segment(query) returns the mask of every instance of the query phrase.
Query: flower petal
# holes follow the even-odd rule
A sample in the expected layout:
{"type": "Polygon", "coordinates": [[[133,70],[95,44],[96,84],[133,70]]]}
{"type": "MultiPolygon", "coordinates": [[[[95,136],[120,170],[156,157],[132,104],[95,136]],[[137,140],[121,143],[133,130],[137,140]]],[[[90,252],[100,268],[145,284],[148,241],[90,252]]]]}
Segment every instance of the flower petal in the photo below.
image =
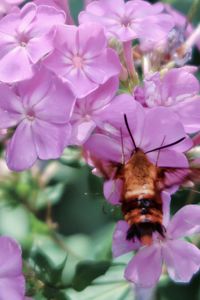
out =
{"type": "Polygon", "coordinates": [[[66,75],[62,77],[69,82],[70,86],[77,97],[78,98],[82,98],[86,96],[98,88],[99,85],[88,78],[84,71],[76,68],[72,68],[70,72],[66,74],[66,75]]]}
{"type": "Polygon", "coordinates": [[[16,96],[8,86],[4,84],[0,84],[0,128],[6,128],[15,126],[22,118],[23,107],[21,102],[19,98],[16,96]]]}
{"type": "Polygon", "coordinates": [[[90,120],[86,121],[81,121],[80,119],[80,122],[77,122],[73,124],[72,129],[71,144],[82,145],[90,136],[93,131],[96,127],[96,125],[94,121],[90,120]]]}
{"type": "Polygon", "coordinates": [[[11,170],[17,171],[21,171],[29,168],[33,165],[37,158],[37,155],[34,142],[33,139],[32,130],[32,126],[30,122],[24,120],[20,123],[8,145],[6,154],[6,158],[8,166],[11,170]]]}
{"type": "Polygon", "coordinates": [[[117,180],[108,180],[104,182],[103,190],[104,194],[104,196],[108,202],[112,204],[113,205],[119,205],[120,203],[122,193],[123,181],[119,179],[115,179],[117,180]]]}
{"type": "Polygon", "coordinates": [[[101,134],[95,134],[91,136],[91,137],[85,144],[85,146],[86,150],[91,151],[92,154],[93,152],[95,157],[103,160],[119,162],[121,161],[122,155],[121,145],[118,143],[113,139],[105,135],[101,134]]]}
{"type": "Polygon", "coordinates": [[[117,56],[114,50],[110,49],[108,49],[100,53],[102,54],[92,59],[85,64],[84,69],[85,72],[90,79],[95,82],[101,84],[105,82],[110,78],[119,74],[121,70],[121,65],[117,56]]]}
{"type": "Polygon", "coordinates": [[[139,241],[130,241],[126,239],[127,232],[129,228],[129,226],[127,222],[123,221],[118,221],[113,235],[112,252],[114,257],[117,257],[124,254],[134,250],[137,250],[140,246],[140,245],[139,241]]]}
{"type": "Polygon", "coordinates": [[[161,274],[162,268],[162,264],[161,249],[159,245],[153,245],[144,248],[140,250],[139,251],[131,260],[126,268],[125,273],[125,278],[130,281],[141,287],[146,288],[154,286],[157,282],[158,281],[161,274]]]}
{"type": "Polygon", "coordinates": [[[96,23],[87,23],[80,25],[78,29],[78,39],[79,51],[79,55],[84,56],[84,58],[92,58],[97,56],[101,54],[101,53],[105,48],[107,44],[106,38],[104,32],[103,27],[96,23]]]}
{"type": "Polygon", "coordinates": [[[3,237],[0,237],[0,266],[1,264],[0,273],[0,278],[5,277],[13,277],[21,275],[22,271],[22,252],[20,247],[15,240],[5,236],[1,236],[3,237]]]}
{"type": "Polygon", "coordinates": [[[18,46],[14,48],[9,52],[1,59],[0,68],[0,81],[7,83],[12,83],[30,78],[33,76],[33,70],[30,62],[28,58],[26,49],[23,47],[18,46]]]}
{"type": "Polygon", "coordinates": [[[6,300],[10,299],[15,300],[20,300],[24,299],[25,293],[25,281],[23,276],[17,276],[19,277],[9,278],[1,278],[0,283],[0,299],[2,300],[6,300]]]}
{"type": "Polygon", "coordinates": [[[200,266],[200,251],[197,247],[192,244],[185,241],[180,240],[176,240],[174,241],[168,241],[162,249],[163,258],[166,264],[168,271],[169,275],[174,281],[179,282],[188,282],[190,281],[192,276],[199,270],[200,266]]]}
{"type": "MultiPolygon", "coordinates": [[[[176,114],[169,109],[164,107],[155,107],[147,111],[143,132],[143,137],[140,146],[143,150],[148,151],[166,145],[170,144],[177,141],[182,138],[186,137],[183,127],[176,114]]],[[[178,146],[182,144],[179,142],[178,146]]],[[[171,146],[170,149],[174,149],[171,146]]]]}
{"type": "Polygon", "coordinates": [[[181,102],[172,107],[175,112],[179,115],[180,119],[184,126],[186,132],[189,133],[194,133],[200,130],[200,97],[197,96],[197,97],[192,98],[181,102]]]}
{"type": "Polygon", "coordinates": [[[23,102],[23,104],[25,108],[29,108],[34,106],[44,98],[45,98],[48,93],[51,89],[52,83],[52,74],[48,71],[43,68],[39,70],[38,70],[36,75],[32,78],[29,80],[24,81],[19,83],[18,86],[18,90],[23,102]]]}
{"type": "MultiPolygon", "coordinates": [[[[43,99],[36,104],[34,110],[36,114],[37,118],[53,123],[62,124],[69,122],[74,106],[75,102],[75,97],[72,92],[69,88],[67,84],[58,79],[53,77],[51,82],[51,86],[47,92],[43,99]]],[[[48,86],[44,83],[43,82],[44,88],[48,86]]],[[[32,95],[31,99],[34,101],[34,96],[32,95]]],[[[42,86],[38,87],[42,89],[42,86]]]]}
{"type": "Polygon", "coordinates": [[[71,132],[71,127],[68,125],[57,124],[53,124],[48,122],[37,119],[36,119],[32,126],[33,134],[36,147],[37,154],[40,159],[45,159],[43,160],[51,159],[55,159],[60,157],[65,147],[68,143],[71,132]]]}
{"type": "Polygon", "coordinates": [[[196,230],[198,226],[200,230],[200,206],[198,205],[187,205],[182,208],[174,215],[169,224],[167,230],[168,235],[174,239],[183,237],[193,233],[199,232],[199,229],[197,232],[196,230]]]}

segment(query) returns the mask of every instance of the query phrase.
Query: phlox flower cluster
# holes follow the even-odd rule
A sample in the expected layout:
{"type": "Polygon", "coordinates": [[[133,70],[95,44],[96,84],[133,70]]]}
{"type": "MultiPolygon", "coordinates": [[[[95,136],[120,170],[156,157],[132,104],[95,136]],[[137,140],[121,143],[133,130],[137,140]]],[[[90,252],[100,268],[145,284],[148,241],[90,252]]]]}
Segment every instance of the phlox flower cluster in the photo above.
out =
{"type": "MultiPolygon", "coordinates": [[[[22,171],[31,167],[38,159],[43,160],[58,159],[62,154],[64,149],[70,145],[82,147],[87,163],[94,167],[93,173],[105,177],[104,194],[107,201],[114,205],[121,205],[124,183],[116,174],[117,169],[128,162],[136,149],[140,149],[151,163],[157,167],[182,169],[180,177],[184,178],[190,163],[185,153],[193,147],[192,137],[200,130],[200,84],[195,76],[196,68],[186,65],[190,56],[192,47],[200,42],[200,28],[195,29],[181,16],[170,7],[160,4],[152,5],[142,0],[110,0],[86,1],[88,4],[79,16],[79,24],[75,25],[70,13],[68,1],[48,0],[35,0],[23,5],[22,1],[3,0],[0,7],[0,130],[7,133],[2,136],[6,146],[5,155],[8,167],[14,171],[22,171]]],[[[139,286],[148,287],[155,285],[162,272],[162,264],[166,265],[170,276],[174,281],[188,282],[200,267],[200,250],[194,245],[180,238],[200,232],[200,207],[196,205],[185,206],[169,220],[171,195],[179,188],[180,182],[168,173],[166,191],[162,186],[162,204],[164,235],[154,231],[150,245],[143,245],[139,239],[127,240],[129,225],[126,220],[117,222],[113,240],[113,255],[118,256],[131,251],[137,251],[125,270],[125,278],[139,286]]],[[[9,292],[24,293],[24,284],[18,262],[15,271],[11,270],[16,262],[10,261],[8,274],[4,271],[0,283],[0,294],[3,280],[10,286],[9,276],[13,271],[21,283],[11,288],[9,292]]],[[[14,242],[10,241],[11,245],[15,248],[19,259],[20,253],[14,242]]],[[[12,296],[5,298],[1,299],[24,299],[12,296]]],[[[9,242],[8,238],[1,238],[5,242],[9,242]]]]}

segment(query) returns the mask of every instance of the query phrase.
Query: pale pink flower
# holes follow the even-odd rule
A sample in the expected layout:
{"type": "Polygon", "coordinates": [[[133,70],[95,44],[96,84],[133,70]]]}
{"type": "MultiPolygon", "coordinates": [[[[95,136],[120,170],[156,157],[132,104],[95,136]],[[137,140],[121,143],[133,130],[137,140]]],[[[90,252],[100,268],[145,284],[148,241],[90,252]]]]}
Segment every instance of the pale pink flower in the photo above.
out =
{"type": "Polygon", "coordinates": [[[170,15],[161,13],[162,11],[162,6],[157,7],[152,5],[147,2],[141,0],[127,1],[125,4],[124,0],[101,0],[97,1],[93,1],[87,6],[86,10],[80,13],[79,20],[80,24],[89,22],[89,21],[101,23],[105,28],[108,37],[114,37],[118,39],[123,42],[130,41],[134,39],[140,39],[141,42],[146,44],[155,42],[160,40],[166,37],[166,36],[172,28],[174,24],[172,17],[170,15]],[[152,30],[147,30],[148,27],[152,30]]]}
{"type": "Polygon", "coordinates": [[[47,6],[38,6],[33,3],[28,3],[20,10],[9,14],[0,20],[0,81],[10,83],[27,79],[33,76],[34,72],[33,66],[54,48],[53,39],[56,26],[65,22],[65,14],[61,10],[57,10],[53,7],[47,6]]]}
{"type": "Polygon", "coordinates": [[[108,48],[106,38],[103,29],[100,25],[91,23],[87,24],[84,24],[78,27],[65,25],[58,27],[55,42],[56,48],[44,61],[45,66],[54,72],[64,80],[70,83],[75,95],[79,98],[84,97],[98,88],[102,84],[112,77],[120,74],[121,66],[118,57],[114,50],[108,48]]]}
{"type": "MultiPolygon", "coordinates": [[[[152,245],[141,248],[131,260],[125,270],[125,278],[130,281],[142,287],[151,287],[155,285],[161,276],[163,262],[166,266],[170,277],[177,282],[189,282],[194,274],[200,269],[200,250],[194,245],[181,239],[184,237],[192,234],[199,233],[200,229],[200,206],[196,205],[186,205],[176,213],[166,227],[166,231],[164,239],[157,233],[154,234],[154,240],[152,245]]],[[[117,244],[116,243],[116,237],[113,241],[115,250],[114,254],[116,256],[135,249],[133,245],[129,244],[125,251],[115,249],[115,248],[120,246],[120,239],[122,243],[127,232],[127,226],[122,226],[119,223],[114,236],[118,235],[117,244]],[[119,232],[120,229],[120,236],[119,232]]]]}
{"type": "Polygon", "coordinates": [[[9,168],[16,171],[21,171],[31,167],[38,158],[43,159],[54,159],[60,157],[65,147],[69,142],[71,127],[69,123],[75,101],[75,99],[70,89],[58,79],[46,72],[40,71],[32,79],[19,83],[14,89],[10,89],[7,85],[0,84],[0,128],[7,128],[16,127],[15,131],[7,147],[6,156],[7,163],[9,168]]]}
{"type": "Polygon", "coordinates": [[[176,113],[183,125],[187,133],[194,133],[200,130],[200,87],[199,83],[197,79],[190,71],[191,70],[184,67],[170,70],[163,76],[158,73],[153,74],[146,77],[144,81],[144,87],[142,88],[140,87],[135,89],[135,98],[141,103],[145,106],[150,108],[158,106],[164,106],[176,113]]]}

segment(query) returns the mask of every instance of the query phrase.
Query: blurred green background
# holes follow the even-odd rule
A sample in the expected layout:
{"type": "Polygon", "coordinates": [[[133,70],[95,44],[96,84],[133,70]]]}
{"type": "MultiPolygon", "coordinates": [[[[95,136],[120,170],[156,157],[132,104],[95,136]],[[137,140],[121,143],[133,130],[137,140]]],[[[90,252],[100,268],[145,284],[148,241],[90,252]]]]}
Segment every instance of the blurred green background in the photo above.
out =
{"type": "MultiPolygon", "coordinates": [[[[120,209],[112,207],[104,201],[102,193],[102,180],[92,175],[89,167],[85,165],[81,158],[81,153],[74,148],[67,149],[60,161],[52,161],[48,163],[39,163],[29,171],[21,173],[12,173],[7,169],[4,161],[0,160],[0,233],[14,237],[22,244],[25,262],[24,269],[27,280],[27,291],[35,300],[62,300],[66,299],[77,300],[111,300],[133,300],[189,300],[200,300],[200,275],[196,275],[190,284],[186,285],[172,283],[166,275],[162,276],[158,287],[153,291],[149,290],[139,291],[123,279],[123,270],[131,255],[126,255],[116,260],[112,261],[111,250],[112,233],[116,222],[121,216],[120,209]],[[45,283],[45,288],[41,283],[45,283]]],[[[173,197],[172,206],[172,214],[186,203],[199,203],[199,196],[191,191],[181,190],[173,197]]],[[[170,3],[179,10],[187,14],[190,10],[193,0],[170,0],[165,2],[170,3]]],[[[82,0],[70,0],[72,15],[77,21],[77,16],[83,5],[82,0]]],[[[195,49],[191,64],[200,65],[200,53],[195,49]]],[[[200,20],[200,9],[195,12],[193,19],[195,24],[200,20]]],[[[150,1],[154,3],[158,1],[150,1]]]]}

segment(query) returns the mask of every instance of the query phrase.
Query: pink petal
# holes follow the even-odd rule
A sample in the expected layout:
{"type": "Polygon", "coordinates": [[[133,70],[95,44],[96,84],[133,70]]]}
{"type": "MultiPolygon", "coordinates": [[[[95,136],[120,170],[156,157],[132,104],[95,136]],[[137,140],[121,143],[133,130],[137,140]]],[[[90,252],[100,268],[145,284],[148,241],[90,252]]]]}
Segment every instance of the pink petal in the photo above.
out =
{"type": "Polygon", "coordinates": [[[120,144],[115,142],[115,140],[110,137],[107,136],[102,134],[95,134],[90,137],[90,138],[85,144],[85,148],[93,154],[94,152],[94,156],[100,159],[109,161],[120,162],[122,157],[121,146],[120,144]]]}
{"type": "Polygon", "coordinates": [[[166,74],[163,79],[162,92],[162,98],[167,100],[169,96],[173,98],[175,103],[179,103],[183,98],[183,100],[191,97],[194,95],[198,94],[200,89],[200,86],[198,81],[194,75],[188,72],[186,72],[184,68],[180,68],[176,69],[173,69],[166,73],[166,74]]]}
{"type": "Polygon", "coordinates": [[[108,180],[104,182],[103,190],[104,194],[104,196],[108,202],[112,204],[113,205],[119,205],[121,200],[122,194],[123,181],[119,179],[114,179],[116,180],[108,180]]]}
{"type": "Polygon", "coordinates": [[[126,14],[131,17],[135,19],[142,18],[147,17],[145,16],[153,15],[157,14],[161,12],[163,8],[162,6],[158,6],[152,5],[145,1],[136,0],[132,1],[128,1],[125,5],[126,9],[126,14]]]}
{"type": "Polygon", "coordinates": [[[116,54],[114,50],[110,49],[101,52],[102,54],[92,59],[88,62],[86,64],[84,67],[84,70],[88,77],[93,81],[101,84],[108,80],[110,78],[119,74],[121,70],[121,65],[119,59],[116,54]]]}
{"type": "Polygon", "coordinates": [[[186,132],[188,133],[192,133],[196,132],[200,130],[200,112],[199,114],[200,108],[200,97],[196,97],[189,99],[187,99],[177,104],[172,107],[175,112],[179,115],[180,119],[184,126],[186,132]]]}
{"type": "Polygon", "coordinates": [[[25,293],[25,281],[23,276],[17,276],[19,277],[9,278],[1,278],[0,283],[0,299],[2,300],[6,300],[10,299],[15,300],[20,300],[24,299],[25,293]]]}
{"type": "Polygon", "coordinates": [[[46,97],[50,90],[52,90],[52,79],[53,81],[52,75],[50,72],[42,68],[43,69],[38,70],[35,76],[29,80],[24,81],[19,83],[18,86],[18,90],[23,102],[24,107],[29,108],[34,106],[38,103],[44,98],[46,97]]]}
{"type": "MultiPolygon", "coordinates": [[[[109,103],[117,92],[119,85],[119,81],[117,76],[111,78],[102,85],[100,85],[100,87],[92,93],[87,96],[86,100],[86,104],[88,108],[89,111],[91,108],[94,114],[95,110],[98,115],[98,110],[100,110],[101,109],[109,103]]],[[[85,99],[80,99],[80,101],[84,100],[85,99]]]]}
{"type": "Polygon", "coordinates": [[[58,25],[57,27],[55,41],[56,48],[62,52],[63,54],[66,53],[71,53],[77,54],[78,50],[77,39],[77,35],[78,29],[76,26],[70,25],[58,25]]]}
{"type": "Polygon", "coordinates": [[[68,57],[67,53],[63,53],[63,52],[57,49],[55,49],[51,54],[46,57],[48,58],[44,58],[43,62],[44,66],[56,74],[60,76],[66,77],[66,76],[72,69],[72,65],[71,58],[68,57]]]}
{"type": "Polygon", "coordinates": [[[52,50],[54,49],[53,42],[54,31],[53,30],[49,32],[49,34],[44,35],[44,36],[32,38],[28,43],[26,48],[30,59],[33,64],[35,64],[52,50]]]}
{"type": "Polygon", "coordinates": [[[166,228],[168,226],[170,218],[170,211],[171,197],[169,193],[165,191],[163,191],[161,195],[162,199],[162,203],[163,217],[163,224],[166,228]]]}
{"type": "Polygon", "coordinates": [[[141,287],[146,288],[154,286],[157,282],[158,281],[161,274],[162,268],[162,264],[161,249],[159,245],[151,245],[153,246],[146,247],[140,250],[131,260],[126,268],[125,273],[125,278],[130,281],[141,287]]]}
{"type": "Polygon", "coordinates": [[[60,157],[65,147],[69,141],[69,139],[71,132],[71,127],[67,125],[55,124],[50,123],[42,120],[36,119],[32,126],[33,134],[36,148],[37,154],[40,159],[55,159],[60,157]]]}
{"type": "Polygon", "coordinates": [[[136,250],[140,247],[140,243],[138,241],[132,242],[134,241],[128,241],[126,238],[127,232],[129,228],[129,226],[127,222],[123,221],[118,221],[113,235],[112,252],[114,257],[117,257],[124,254],[134,250],[136,250]]]}
{"type": "MultiPolygon", "coordinates": [[[[20,17],[18,13],[13,13],[15,14],[9,14],[5,16],[0,21],[0,32],[3,33],[4,33],[13,38],[13,35],[15,38],[16,34],[16,27],[18,27],[20,22],[20,17]]],[[[2,41],[3,42],[4,41],[0,40],[0,46],[2,41]]]]}
{"type": "Polygon", "coordinates": [[[35,4],[33,3],[28,3],[27,5],[23,6],[23,7],[20,12],[20,18],[21,18],[19,26],[17,27],[19,32],[25,32],[26,29],[29,28],[31,23],[34,19],[36,15],[36,9],[37,9],[35,4]]]}
{"type": "Polygon", "coordinates": [[[200,266],[200,251],[197,247],[192,244],[185,241],[180,240],[176,240],[174,241],[168,241],[162,249],[163,258],[166,264],[168,271],[169,275],[174,281],[179,282],[188,282],[190,281],[192,276],[199,270],[200,266]]]}
{"type": "Polygon", "coordinates": [[[20,123],[15,132],[7,147],[6,158],[8,166],[11,170],[17,171],[21,171],[29,168],[33,165],[37,158],[37,155],[34,142],[33,139],[32,130],[32,126],[30,122],[24,120],[20,123]]]}
{"type": "Polygon", "coordinates": [[[200,226],[200,206],[198,205],[186,205],[177,212],[173,217],[170,223],[169,223],[167,231],[169,236],[170,236],[175,239],[183,237],[188,235],[189,234],[196,233],[197,226],[200,226]]]}
{"type": "MultiPolygon", "coordinates": [[[[184,137],[186,137],[183,127],[176,114],[169,109],[164,107],[154,107],[154,108],[147,110],[144,127],[143,131],[143,135],[140,147],[147,152],[155,148],[169,144],[175,142],[184,137]]],[[[173,146],[168,149],[173,149],[173,146]]],[[[180,142],[177,147],[181,145],[180,142]]]]}
{"type": "Polygon", "coordinates": [[[98,84],[89,79],[84,72],[84,71],[79,69],[73,68],[70,73],[66,74],[65,79],[70,83],[70,87],[71,87],[74,93],[77,97],[78,98],[82,98],[86,96],[98,88],[98,84]]]}
{"type": "MultiPolygon", "coordinates": [[[[29,36],[33,38],[34,37],[41,36],[49,32],[54,26],[64,24],[66,18],[65,14],[62,10],[58,10],[52,6],[42,5],[37,6],[34,4],[37,8],[37,11],[36,16],[34,20],[27,29],[28,31],[29,36]],[[53,18],[53,25],[51,22],[53,18]]],[[[28,5],[33,5],[33,3],[32,3],[28,5]]]]}
{"type": "Polygon", "coordinates": [[[0,85],[0,128],[6,128],[15,126],[22,118],[23,107],[21,102],[19,98],[15,95],[7,85],[1,84],[0,85]]]}
{"type": "Polygon", "coordinates": [[[99,12],[104,11],[104,12],[113,13],[113,15],[123,14],[124,12],[125,5],[123,0],[115,0],[115,2],[114,2],[111,0],[103,0],[99,1],[95,1],[87,6],[86,10],[88,11],[96,14],[99,15],[99,12]]]}
{"type": "Polygon", "coordinates": [[[80,25],[78,29],[78,39],[79,51],[79,55],[83,56],[88,59],[93,57],[96,58],[96,56],[100,55],[102,51],[104,51],[105,48],[107,44],[106,38],[104,32],[103,27],[96,23],[85,23],[87,24],[80,25]]]}
{"type": "Polygon", "coordinates": [[[124,114],[126,114],[131,131],[137,146],[139,146],[141,140],[141,136],[143,131],[145,115],[145,111],[143,107],[136,101],[134,99],[131,95],[126,94],[122,94],[113,99],[109,106],[108,106],[101,112],[100,116],[103,124],[109,123],[119,130],[121,129],[123,133],[123,137],[128,136],[129,136],[129,134],[125,125],[124,116],[124,114]]]}
{"type": "Polygon", "coordinates": [[[96,127],[96,125],[94,121],[90,120],[86,121],[81,121],[80,119],[80,122],[78,122],[74,123],[72,127],[72,131],[71,144],[81,145],[86,142],[87,139],[89,138],[93,131],[96,127]]]}
{"type": "Polygon", "coordinates": [[[28,58],[26,49],[23,47],[18,46],[14,48],[9,52],[1,59],[0,68],[0,81],[9,83],[13,83],[19,81],[27,79],[33,76],[33,70],[30,62],[28,58]]]}
{"type": "Polygon", "coordinates": [[[0,272],[0,276],[1,278],[6,277],[13,277],[21,275],[22,271],[22,252],[20,247],[15,240],[12,239],[8,237],[4,236],[0,237],[0,266],[1,264],[0,272]]]}
{"type": "MultiPolygon", "coordinates": [[[[75,97],[69,88],[67,84],[65,84],[60,80],[56,78],[52,78],[51,85],[48,90],[46,95],[36,104],[34,108],[37,118],[54,123],[60,124],[69,122],[74,106],[75,102],[75,97]]],[[[31,99],[34,101],[34,96],[32,95],[31,99]]],[[[46,85],[46,84],[42,82],[45,89],[46,85]]],[[[40,89],[43,86],[39,86],[40,89]]]]}
{"type": "Polygon", "coordinates": [[[148,158],[155,164],[157,163],[158,166],[163,167],[182,168],[187,168],[189,165],[188,160],[185,155],[179,152],[173,150],[167,149],[162,149],[158,155],[158,151],[155,151],[148,154],[148,158]],[[158,162],[157,160],[158,157],[158,162]]]}

